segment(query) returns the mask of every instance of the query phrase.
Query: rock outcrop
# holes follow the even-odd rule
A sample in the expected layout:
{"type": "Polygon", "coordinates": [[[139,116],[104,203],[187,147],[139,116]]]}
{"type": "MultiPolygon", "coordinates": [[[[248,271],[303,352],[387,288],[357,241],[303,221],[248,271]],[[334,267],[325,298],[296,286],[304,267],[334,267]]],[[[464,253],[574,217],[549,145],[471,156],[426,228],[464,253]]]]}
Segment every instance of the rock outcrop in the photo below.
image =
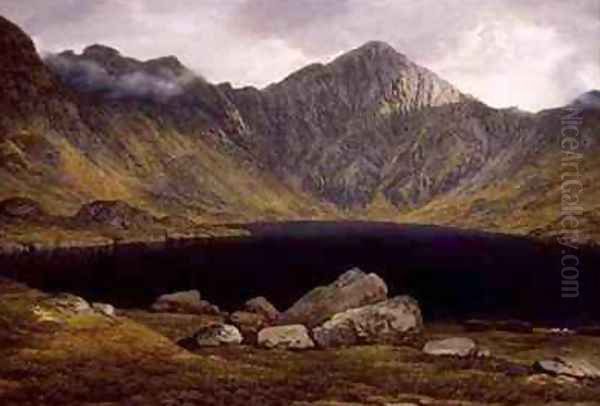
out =
{"type": "Polygon", "coordinates": [[[423,321],[419,307],[415,300],[407,296],[400,296],[376,304],[360,307],[336,314],[321,326],[313,329],[312,334],[317,345],[324,348],[339,346],[380,343],[389,344],[398,344],[405,343],[411,338],[420,333],[423,327],[423,321]]]}
{"type": "Polygon", "coordinates": [[[260,331],[258,335],[258,345],[269,349],[273,349],[306,350],[314,347],[315,345],[309,334],[307,329],[305,326],[297,324],[298,325],[290,325],[269,327],[260,331]]]}
{"type": "Polygon", "coordinates": [[[56,309],[72,314],[88,314],[93,313],[93,310],[89,303],[84,299],[78,296],[65,293],[63,293],[58,295],[49,297],[45,302],[45,305],[50,306],[56,309]]]}
{"type": "Polygon", "coordinates": [[[10,198],[0,202],[0,218],[3,218],[7,220],[17,219],[28,220],[32,220],[47,216],[47,213],[44,211],[39,203],[31,199],[25,198],[10,198]]]}
{"type": "Polygon", "coordinates": [[[336,314],[355,308],[379,302],[387,299],[387,287],[384,281],[378,276],[374,274],[367,274],[357,268],[354,268],[346,272],[330,285],[318,287],[312,290],[300,299],[279,317],[278,324],[303,324],[310,328],[317,326],[336,314]]]}
{"type": "Polygon", "coordinates": [[[138,229],[149,228],[159,222],[158,219],[146,212],[137,208],[131,206],[125,202],[121,201],[96,201],[82,206],[74,218],[74,221],[89,225],[91,229],[96,226],[107,226],[119,229],[138,229]]]}

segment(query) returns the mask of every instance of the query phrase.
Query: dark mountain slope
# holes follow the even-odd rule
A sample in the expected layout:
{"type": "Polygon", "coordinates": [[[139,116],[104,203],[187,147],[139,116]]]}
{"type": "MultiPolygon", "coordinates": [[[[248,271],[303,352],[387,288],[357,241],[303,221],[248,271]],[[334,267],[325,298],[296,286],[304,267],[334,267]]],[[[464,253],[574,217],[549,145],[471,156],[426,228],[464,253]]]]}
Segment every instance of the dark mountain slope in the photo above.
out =
{"type": "Polygon", "coordinates": [[[89,47],[81,57],[71,53],[49,59],[50,70],[39,58],[30,39],[15,25],[2,18],[0,22],[1,39],[0,44],[0,103],[2,110],[2,130],[0,137],[0,199],[20,196],[35,199],[52,213],[72,215],[85,203],[96,200],[122,200],[158,215],[177,214],[205,222],[221,222],[244,219],[291,217],[316,217],[334,211],[305,194],[295,192],[259,168],[249,153],[232,141],[243,129],[236,111],[218,88],[193,75],[172,58],[141,62],[120,56],[117,52],[101,46],[89,47]],[[67,66],[91,87],[84,91],[55,72],[66,73],[58,67],[67,66]],[[182,88],[169,94],[156,89],[169,89],[174,79],[182,88]],[[154,86],[140,93],[141,85],[154,86]],[[91,86],[102,82],[105,87],[91,86]],[[156,76],[163,81],[156,85],[156,76]]]}

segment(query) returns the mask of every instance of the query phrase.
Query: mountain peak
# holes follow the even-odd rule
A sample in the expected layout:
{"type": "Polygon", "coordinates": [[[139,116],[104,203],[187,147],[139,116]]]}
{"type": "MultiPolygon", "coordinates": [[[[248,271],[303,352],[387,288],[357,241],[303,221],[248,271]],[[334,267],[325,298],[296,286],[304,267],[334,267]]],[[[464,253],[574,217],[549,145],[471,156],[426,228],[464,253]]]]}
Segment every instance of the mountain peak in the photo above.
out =
{"type": "Polygon", "coordinates": [[[39,108],[44,109],[42,97],[49,97],[57,91],[56,82],[38,55],[33,42],[25,32],[15,24],[0,15],[0,56],[2,60],[0,64],[0,110],[3,116],[0,122],[13,114],[25,117],[39,108]]]}
{"type": "Polygon", "coordinates": [[[102,57],[100,58],[109,57],[117,57],[121,56],[120,52],[116,49],[111,47],[100,44],[96,44],[89,46],[84,49],[82,55],[88,57],[102,57]]]}
{"type": "Polygon", "coordinates": [[[337,58],[338,61],[342,61],[355,60],[359,59],[372,61],[376,63],[385,64],[391,63],[393,64],[410,62],[404,54],[400,53],[388,43],[381,41],[370,41],[344,54],[337,58]]]}
{"type": "Polygon", "coordinates": [[[26,68],[30,64],[39,65],[39,58],[35,49],[33,42],[23,30],[15,24],[0,15],[0,54],[4,57],[2,66],[3,70],[17,68],[16,63],[20,64],[22,68],[26,68]]]}
{"type": "Polygon", "coordinates": [[[176,76],[182,75],[190,72],[190,70],[184,65],[181,62],[176,56],[171,55],[169,56],[161,57],[153,59],[148,60],[143,63],[145,68],[149,71],[153,73],[158,74],[166,72],[170,72],[176,76]]]}
{"type": "Polygon", "coordinates": [[[579,96],[574,100],[574,104],[583,105],[583,106],[595,109],[600,109],[600,90],[593,89],[579,96]]]}
{"type": "Polygon", "coordinates": [[[382,52],[391,52],[398,53],[395,48],[386,42],[377,40],[373,40],[367,42],[358,48],[356,49],[361,51],[382,52]]]}

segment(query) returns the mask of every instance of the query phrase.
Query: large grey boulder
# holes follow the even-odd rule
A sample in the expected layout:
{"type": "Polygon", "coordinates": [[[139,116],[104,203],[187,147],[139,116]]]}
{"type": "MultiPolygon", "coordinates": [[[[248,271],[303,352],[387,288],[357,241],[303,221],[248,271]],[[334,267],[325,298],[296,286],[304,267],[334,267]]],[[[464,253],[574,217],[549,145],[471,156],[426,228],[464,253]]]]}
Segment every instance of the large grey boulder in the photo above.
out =
{"type": "Polygon", "coordinates": [[[356,308],[383,301],[387,299],[387,287],[384,281],[378,276],[374,274],[367,274],[357,268],[353,268],[342,275],[330,285],[315,288],[305,295],[279,317],[278,324],[303,324],[310,328],[316,327],[334,315],[350,309],[356,308]]]}
{"type": "Polygon", "coordinates": [[[280,313],[275,306],[268,301],[265,297],[260,296],[249,300],[246,302],[244,307],[247,312],[254,313],[258,314],[264,317],[268,320],[273,321],[279,317],[280,313]]]}
{"type": "Polygon", "coordinates": [[[292,325],[269,327],[260,331],[258,335],[258,345],[270,349],[275,348],[297,350],[309,349],[314,347],[315,345],[312,339],[311,339],[305,326],[296,324],[298,325],[292,325]]]}
{"type": "Polygon", "coordinates": [[[451,338],[437,340],[433,340],[426,343],[423,350],[426,354],[440,356],[455,356],[462,357],[477,356],[477,345],[472,339],[463,337],[453,337],[451,338]]]}
{"type": "Polygon", "coordinates": [[[556,376],[563,376],[581,379],[585,378],[592,379],[600,379],[600,368],[592,364],[588,360],[566,357],[556,357],[552,359],[539,361],[535,362],[533,366],[535,370],[548,374],[556,376]]]}
{"type": "Polygon", "coordinates": [[[217,306],[213,305],[207,301],[201,299],[200,291],[195,290],[189,290],[191,291],[174,292],[176,293],[162,295],[155,301],[151,307],[153,311],[164,313],[176,313],[199,314],[219,314],[220,312],[217,306]]]}
{"type": "Polygon", "coordinates": [[[417,302],[409,296],[400,296],[375,304],[348,310],[335,315],[321,326],[313,329],[313,338],[318,345],[323,348],[364,343],[386,343],[391,344],[400,343],[422,331],[423,324],[421,312],[417,302]]]}

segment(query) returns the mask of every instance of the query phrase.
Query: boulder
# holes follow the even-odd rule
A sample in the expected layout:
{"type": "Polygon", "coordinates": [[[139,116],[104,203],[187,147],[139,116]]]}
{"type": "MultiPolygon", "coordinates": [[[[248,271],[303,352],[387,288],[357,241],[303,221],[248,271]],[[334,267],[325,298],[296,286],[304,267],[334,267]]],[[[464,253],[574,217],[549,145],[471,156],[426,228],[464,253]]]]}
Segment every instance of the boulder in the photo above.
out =
{"type": "Polygon", "coordinates": [[[292,325],[269,327],[261,330],[258,335],[258,345],[269,349],[276,348],[296,350],[300,350],[313,348],[315,345],[309,335],[306,327],[302,325],[296,324],[297,325],[292,325]]]}
{"type": "Polygon", "coordinates": [[[92,308],[97,312],[105,315],[109,317],[114,317],[115,315],[115,307],[109,304],[99,303],[92,303],[92,308]]]}
{"type": "Polygon", "coordinates": [[[381,343],[394,344],[403,342],[422,331],[423,323],[421,313],[417,302],[409,296],[400,296],[375,304],[348,310],[335,315],[321,326],[313,329],[313,337],[318,346],[325,348],[366,343],[381,343]]]}
{"type": "Polygon", "coordinates": [[[334,315],[350,309],[356,308],[383,301],[387,299],[387,287],[384,281],[378,276],[374,274],[366,274],[356,267],[346,272],[330,285],[315,288],[304,296],[278,318],[278,324],[303,324],[311,328],[316,327],[334,315]]]}
{"type": "Polygon", "coordinates": [[[473,339],[461,337],[454,337],[445,339],[428,341],[423,348],[423,352],[430,355],[443,356],[449,356],[468,357],[477,355],[477,346],[473,339]]]}
{"type": "Polygon", "coordinates": [[[144,229],[157,224],[159,220],[143,210],[134,207],[123,201],[115,200],[117,201],[96,201],[83,205],[73,219],[78,223],[87,226],[95,225],[106,226],[123,230],[138,229],[144,229]]]}
{"type": "Polygon", "coordinates": [[[244,307],[247,312],[254,313],[261,315],[268,320],[273,321],[279,317],[280,313],[267,299],[261,296],[251,299],[246,302],[244,307]]]}
{"type": "Polygon", "coordinates": [[[38,219],[47,215],[39,203],[31,199],[27,198],[16,197],[0,201],[0,216],[12,218],[31,219],[38,219]]]}
{"type": "Polygon", "coordinates": [[[267,326],[267,321],[265,317],[260,314],[242,311],[238,311],[231,314],[229,318],[230,323],[238,328],[244,338],[244,342],[251,344],[255,344],[257,341],[258,332],[262,329],[267,326]]]}
{"type": "Polygon", "coordinates": [[[239,330],[235,326],[227,324],[214,324],[201,329],[190,338],[180,340],[179,344],[186,348],[191,349],[201,347],[216,347],[224,345],[238,345],[242,343],[243,338],[239,330]]]}
{"type": "Polygon", "coordinates": [[[168,313],[206,314],[217,315],[221,313],[217,306],[213,305],[207,301],[201,299],[200,293],[196,290],[191,290],[189,291],[177,292],[160,296],[151,307],[153,311],[157,312],[168,313]]]}
{"type": "Polygon", "coordinates": [[[533,366],[534,370],[555,376],[563,376],[581,379],[585,378],[592,379],[600,379],[600,368],[592,364],[588,361],[584,359],[571,358],[565,357],[556,357],[549,360],[536,361],[533,366]]]}

